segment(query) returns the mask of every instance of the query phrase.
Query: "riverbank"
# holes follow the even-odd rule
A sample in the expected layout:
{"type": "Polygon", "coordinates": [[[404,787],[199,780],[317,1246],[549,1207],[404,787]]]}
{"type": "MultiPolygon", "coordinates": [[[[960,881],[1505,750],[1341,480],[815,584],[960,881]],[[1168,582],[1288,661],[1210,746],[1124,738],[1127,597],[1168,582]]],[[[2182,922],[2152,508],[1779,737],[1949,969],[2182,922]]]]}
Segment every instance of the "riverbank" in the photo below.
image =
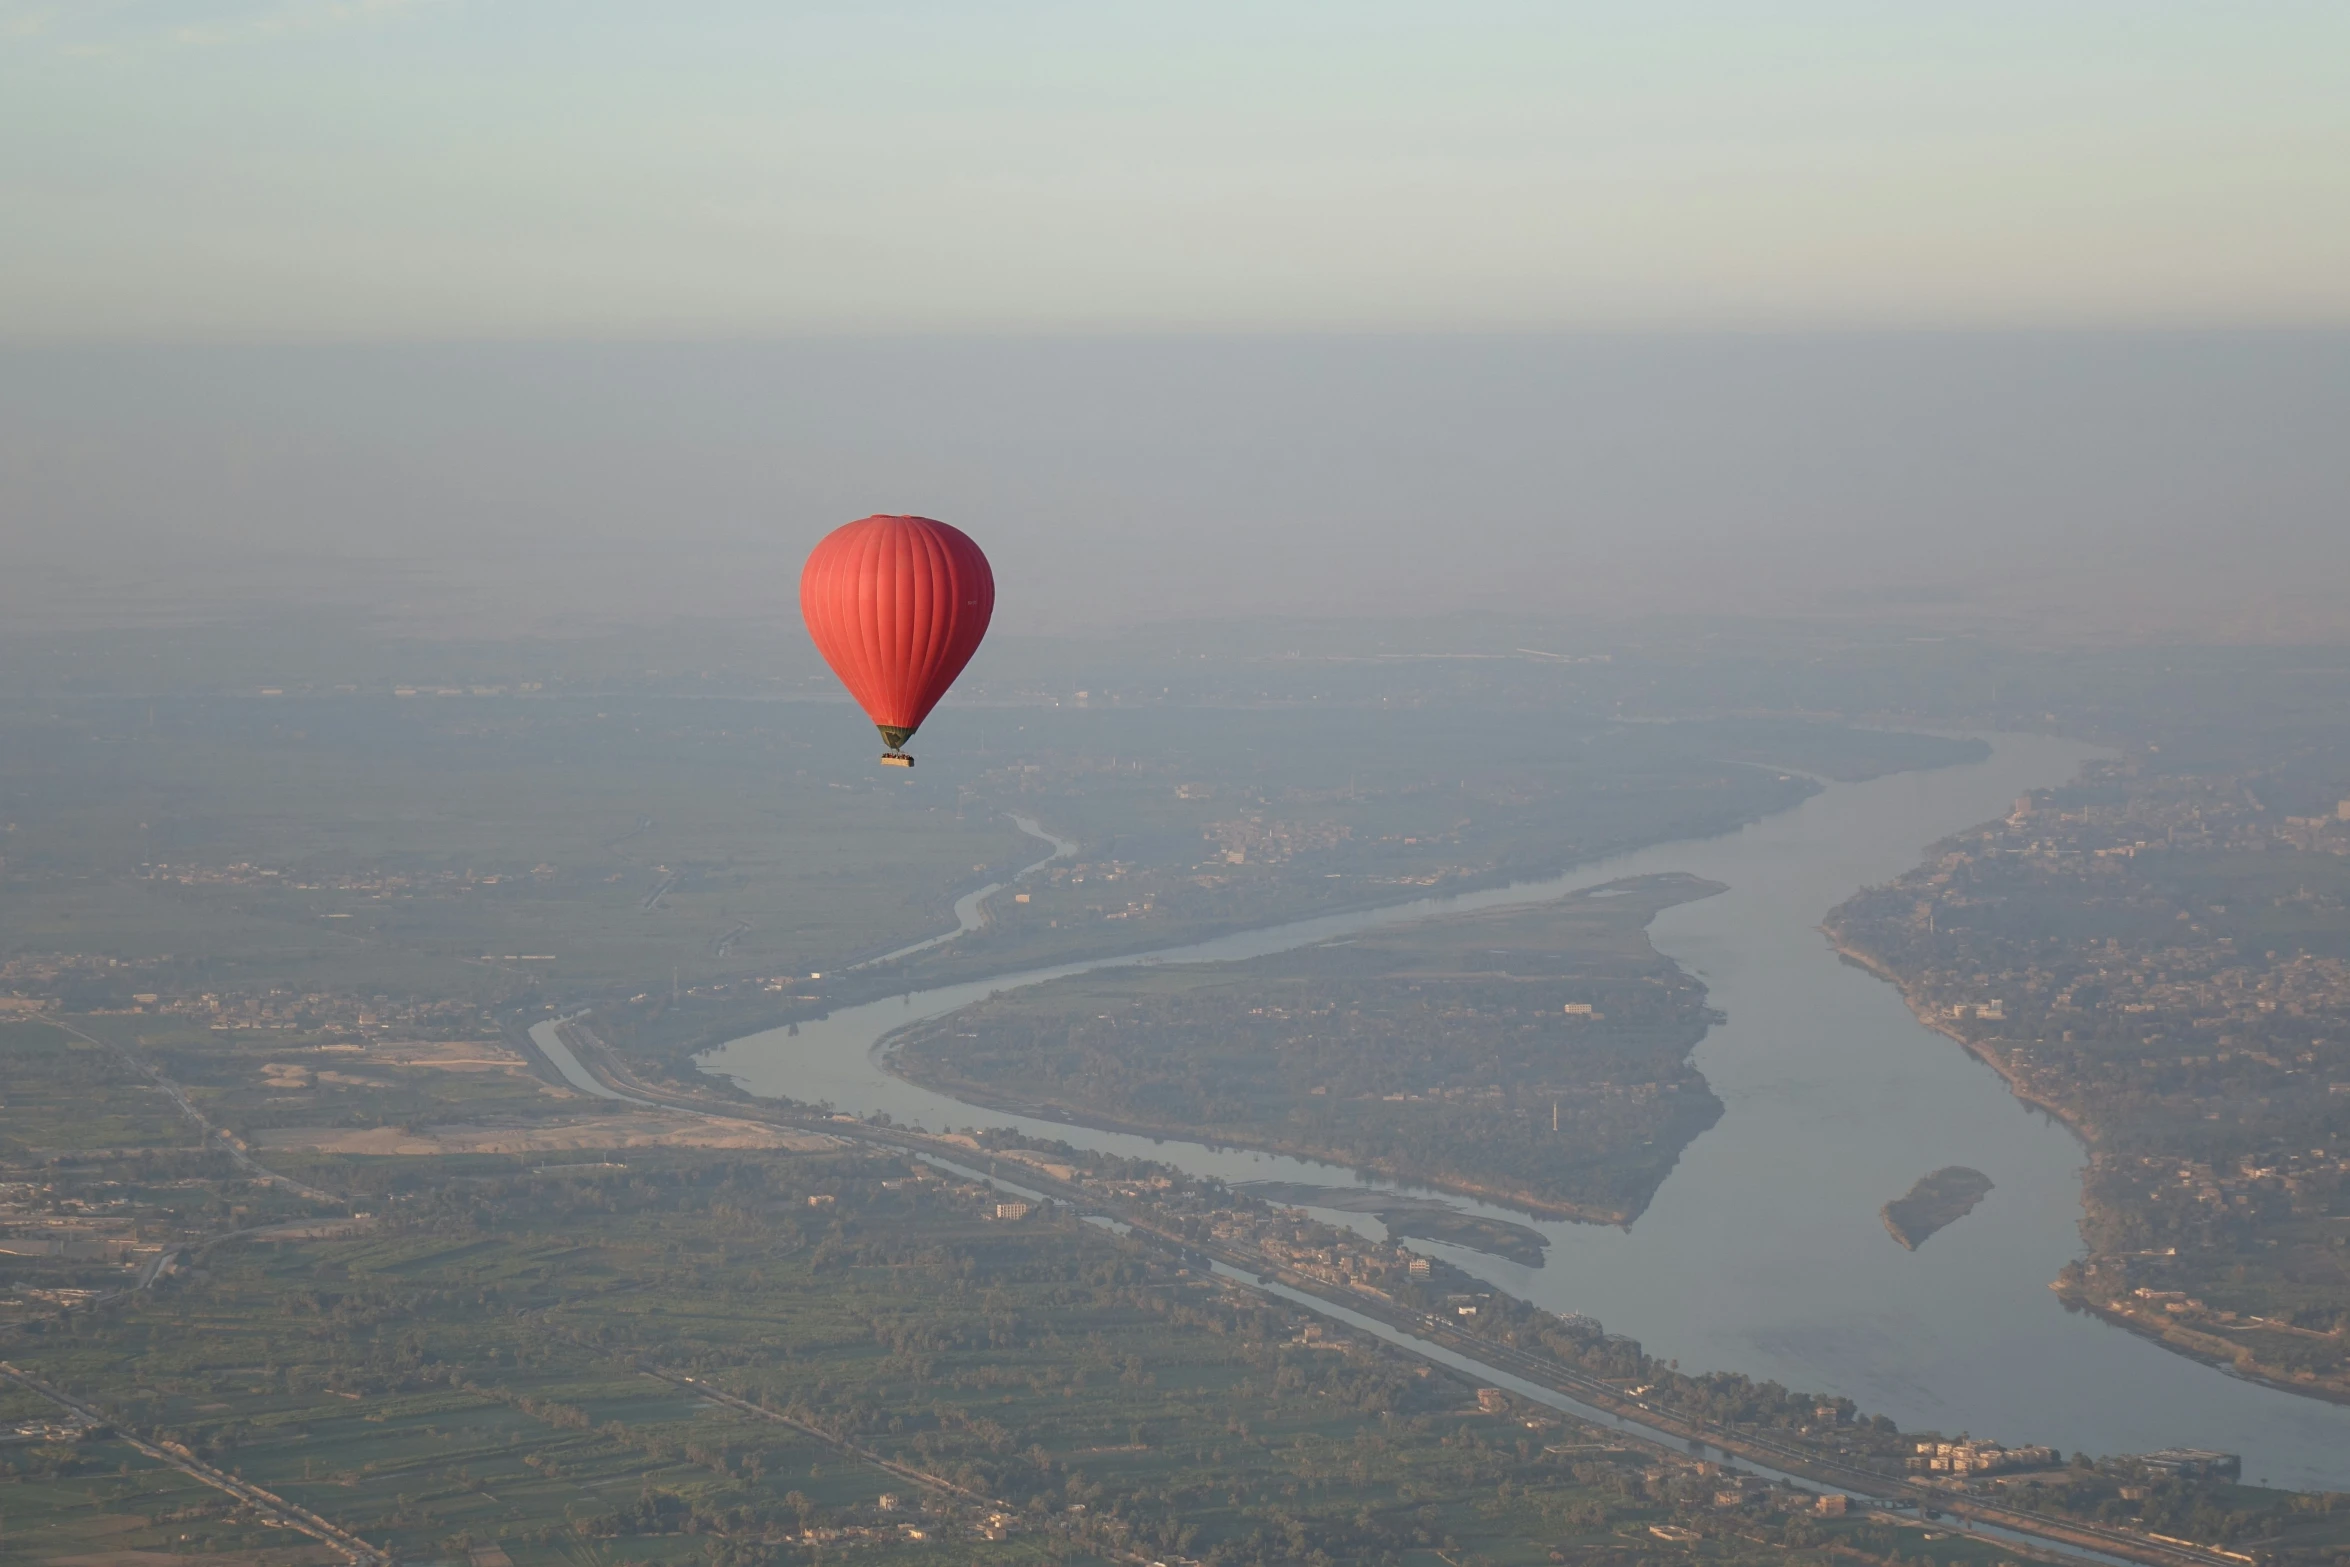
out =
{"type": "Polygon", "coordinates": [[[2091,1296],[2060,1277],[2051,1287],[2068,1308],[2084,1312],[2162,1346],[2169,1351],[2213,1367],[2238,1378],[2289,1393],[2334,1404],[2350,1405],[2350,1383],[2295,1379],[2276,1375],[2249,1354],[2248,1347],[2183,1326],[2178,1322],[2134,1309],[2128,1301],[2091,1296]]]}
{"type": "Polygon", "coordinates": [[[1054,1101],[1023,1101],[978,1084],[941,1074],[914,1074],[902,1071],[898,1052],[889,1049],[880,1055],[883,1069],[902,1081],[975,1107],[1069,1127],[1154,1140],[1193,1143],[1213,1149],[1236,1149],[1339,1167],[1398,1185],[1463,1197],[1538,1218],[1599,1225],[1626,1226],[1637,1216],[1618,1209],[1601,1209],[1560,1202],[1526,1191],[1399,1167],[1385,1161],[1357,1162],[1344,1151],[1287,1141],[1247,1137],[1218,1127],[1172,1126],[1117,1119],[1054,1101]]]}
{"type": "Polygon", "coordinates": [[[2017,1100],[2049,1114],[2086,1147],[2099,1142],[2099,1130],[2075,1109],[2035,1091],[2007,1061],[1985,1042],[1966,1035],[1924,1001],[1898,971],[1839,934],[1831,924],[1820,927],[1837,957],[1885,982],[1897,992],[1920,1025],[1956,1043],[1999,1076],[2017,1100]]]}

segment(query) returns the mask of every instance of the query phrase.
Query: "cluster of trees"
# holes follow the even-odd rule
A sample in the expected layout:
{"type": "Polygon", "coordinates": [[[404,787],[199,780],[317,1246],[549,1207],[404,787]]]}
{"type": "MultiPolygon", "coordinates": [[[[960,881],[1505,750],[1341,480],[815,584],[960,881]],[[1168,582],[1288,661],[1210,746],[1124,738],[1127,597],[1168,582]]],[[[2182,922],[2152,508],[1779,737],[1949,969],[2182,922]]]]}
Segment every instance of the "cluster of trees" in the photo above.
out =
{"type": "Polygon", "coordinates": [[[13,1449],[0,1449],[0,1474],[15,1480],[51,1481],[63,1478],[103,1472],[103,1462],[79,1444],[67,1442],[44,1442],[13,1449]]]}
{"type": "Polygon", "coordinates": [[[838,1521],[838,1510],[823,1508],[798,1491],[789,1492],[779,1503],[720,1502],[705,1496],[686,1496],[672,1490],[647,1487],[635,1501],[583,1522],[578,1531],[593,1538],[612,1539],[636,1536],[707,1535],[758,1543],[766,1536],[795,1533],[838,1521]]]}
{"type": "Polygon", "coordinates": [[[2011,1498],[2038,1512],[2145,1529],[2156,1533],[2218,1544],[2258,1540],[2271,1546],[2274,1561],[2338,1560],[2337,1546],[2312,1551],[2292,1536],[2331,1532],[2321,1521],[2350,1508],[2350,1493],[2275,1493],[2213,1479],[2194,1479],[2149,1475],[2126,1459],[2096,1463],[2079,1454],[2068,1469],[2044,1478],[2037,1477],[2010,1491],[2011,1498]]]}
{"type": "Polygon", "coordinates": [[[1463,1321],[1464,1330],[1524,1349],[1538,1350],[1605,1380],[1646,1384],[1645,1399],[1697,1420],[1725,1426],[1762,1426],[1792,1431],[1830,1426],[1846,1434],[1855,1446],[1884,1457],[1900,1456],[1908,1447],[1894,1423],[1884,1416],[1864,1417],[1850,1399],[1802,1392],[1733,1372],[1682,1373],[1676,1362],[1650,1357],[1636,1339],[1607,1332],[1601,1324],[1586,1317],[1561,1317],[1512,1297],[1496,1296],[1483,1303],[1477,1316],[1463,1321]]]}

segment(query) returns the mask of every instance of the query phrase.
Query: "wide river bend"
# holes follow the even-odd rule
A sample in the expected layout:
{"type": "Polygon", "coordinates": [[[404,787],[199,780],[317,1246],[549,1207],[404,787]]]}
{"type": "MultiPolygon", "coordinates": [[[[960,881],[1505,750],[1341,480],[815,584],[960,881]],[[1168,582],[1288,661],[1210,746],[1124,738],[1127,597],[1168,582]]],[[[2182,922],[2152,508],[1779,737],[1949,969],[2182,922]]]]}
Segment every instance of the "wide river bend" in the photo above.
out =
{"type": "MultiPolygon", "coordinates": [[[[1840,960],[1816,927],[1851,892],[1909,870],[1933,840],[2002,814],[2021,792],[2068,781],[2093,750],[2046,736],[1998,735],[1985,762],[1830,786],[1793,809],[1719,838],[1658,845],[1534,883],[1295,922],[1152,954],[1069,964],[921,991],[737,1039],[701,1062],[757,1092],[938,1129],[999,1125],[1235,1181],[1277,1179],[1336,1186],[1375,1185],[1341,1166],[1070,1126],[970,1105],[892,1077],[880,1064],[888,1034],[1004,991],[1102,967],[1241,960],[1449,913],[1537,902],[1620,877],[1679,870],[1727,884],[1726,894],[1664,910],[1650,931],[1657,947],[1705,980],[1726,1018],[1694,1056],[1727,1111],[1685,1154],[1649,1209],[1628,1229],[1571,1224],[1453,1199],[1457,1206],[1533,1225],[1550,1238],[1548,1265],[1533,1270],[1474,1251],[1412,1241],[1513,1294],[1560,1312],[1583,1312],[1691,1369],[1729,1369],[1854,1401],[1903,1425],[2105,1454],[2187,1445],[2242,1452],[2246,1479],[2302,1488],[2350,1490],[2350,1408],[2298,1398],[2187,1360],[2091,1317],[2065,1312],[2047,1284],[2078,1251],[2080,1146],[2068,1129],[2016,1100],[1996,1074],[1914,1019],[1893,987],[1840,960]],[[1926,1172],[1951,1163],[1976,1167],[1997,1183],[1980,1207],[1912,1253],[1888,1237],[1876,1210],[1926,1172]]],[[[1375,1218],[1316,1210],[1376,1236],[1375,1218]]]]}

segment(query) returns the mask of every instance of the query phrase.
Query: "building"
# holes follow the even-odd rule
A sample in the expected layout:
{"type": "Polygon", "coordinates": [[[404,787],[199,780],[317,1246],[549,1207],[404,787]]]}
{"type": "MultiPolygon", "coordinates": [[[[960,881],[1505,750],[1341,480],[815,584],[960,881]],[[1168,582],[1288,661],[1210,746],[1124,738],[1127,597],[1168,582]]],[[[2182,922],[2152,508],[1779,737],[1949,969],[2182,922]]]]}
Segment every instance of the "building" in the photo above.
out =
{"type": "Polygon", "coordinates": [[[1927,1440],[1918,1442],[1906,1466],[1909,1472],[1961,1477],[2010,1469],[2043,1467],[2058,1462],[2061,1456],[2051,1447],[2032,1446],[2007,1449],[1993,1443],[1955,1442],[1927,1440]]]}
{"type": "Polygon", "coordinates": [[[1501,1388],[1485,1387],[1477,1390],[1477,1400],[1479,1409],[1486,1413],[1504,1413],[1508,1406],[1508,1396],[1501,1388]]]}
{"type": "Polygon", "coordinates": [[[1025,1218],[1031,1209],[1027,1202],[1019,1200],[1010,1200],[996,1203],[993,1216],[999,1220],[1019,1220],[1025,1218]]]}

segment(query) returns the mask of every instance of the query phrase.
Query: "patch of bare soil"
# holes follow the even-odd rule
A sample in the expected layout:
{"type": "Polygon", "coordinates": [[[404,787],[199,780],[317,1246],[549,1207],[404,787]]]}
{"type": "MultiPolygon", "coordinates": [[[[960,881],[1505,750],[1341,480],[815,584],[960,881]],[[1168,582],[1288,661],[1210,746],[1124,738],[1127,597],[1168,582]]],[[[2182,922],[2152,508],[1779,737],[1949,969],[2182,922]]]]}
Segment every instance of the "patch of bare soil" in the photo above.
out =
{"type": "Polygon", "coordinates": [[[635,1113],[504,1124],[460,1124],[425,1129],[297,1127],[264,1130],[255,1138],[260,1147],[346,1155],[433,1156],[472,1154],[515,1154],[659,1147],[779,1150],[809,1153],[842,1146],[838,1140],[822,1134],[789,1130],[751,1121],[650,1111],[635,1113]]]}
{"type": "Polygon", "coordinates": [[[48,1567],[188,1567],[199,1562],[205,1567],[311,1567],[340,1560],[324,1546],[298,1546],[255,1551],[208,1553],[200,1557],[156,1551],[129,1550],[49,1556],[36,1559],[48,1567]]]}

